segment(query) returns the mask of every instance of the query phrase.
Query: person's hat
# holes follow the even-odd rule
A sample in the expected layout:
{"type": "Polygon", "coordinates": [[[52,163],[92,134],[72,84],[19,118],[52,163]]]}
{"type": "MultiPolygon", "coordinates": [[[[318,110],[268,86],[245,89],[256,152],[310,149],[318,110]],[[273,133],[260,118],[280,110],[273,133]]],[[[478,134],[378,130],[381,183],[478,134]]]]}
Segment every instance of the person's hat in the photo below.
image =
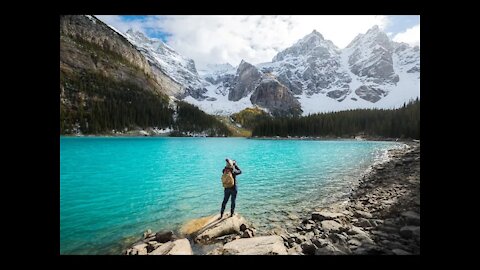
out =
{"type": "Polygon", "coordinates": [[[227,164],[227,167],[232,168],[234,167],[234,163],[233,160],[227,158],[226,160],[227,164]]]}

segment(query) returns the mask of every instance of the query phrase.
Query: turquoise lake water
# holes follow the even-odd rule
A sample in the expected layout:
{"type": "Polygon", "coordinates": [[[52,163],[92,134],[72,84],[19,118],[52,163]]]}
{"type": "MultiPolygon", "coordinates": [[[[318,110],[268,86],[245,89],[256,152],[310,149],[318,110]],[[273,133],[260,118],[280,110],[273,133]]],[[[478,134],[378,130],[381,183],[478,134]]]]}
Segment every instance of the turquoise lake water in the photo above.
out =
{"type": "MultiPolygon", "coordinates": [[[[267,230],[280,225],[298,225],[298,221],[289,219],[288,215],[304,216],[308,210],[336,201],[346,199],[355,181],[374,163],[386,158],[386,150],[402,146],[392,142],[346,141],[259,140],[240,138],[217,138],[85,137],[60,137],[60,254],[120,254],[126,246],[139,238],[146,229],[154,231],[165,229],[176,229],[187,220],[218,213],[223,197],[223,189],[220,179],[226,156],[236,160],[243,173],[237,177],[238,191],[236,211],[254,223],[258,230],[267,230]]],[[[226,213],[230,209],[230,201],[226,209],[226,213]]]]}

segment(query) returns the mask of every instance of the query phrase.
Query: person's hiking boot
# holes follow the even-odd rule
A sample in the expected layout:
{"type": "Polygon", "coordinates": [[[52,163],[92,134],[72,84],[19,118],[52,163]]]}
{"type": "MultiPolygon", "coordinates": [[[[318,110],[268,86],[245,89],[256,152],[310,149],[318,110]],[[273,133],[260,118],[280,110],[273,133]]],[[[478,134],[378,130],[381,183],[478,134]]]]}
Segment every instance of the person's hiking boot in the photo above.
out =
{"type": "Polygon", "coordinates": [[[234,213],[232,212],[231,211],[231,216],[229,217],[233,217],[234,213]]]}
{"type": "Polygon", "coordinates": [[[223,216],[223,213],[221,213],[219,218],[217,219],[220,220],[221,220],[223,216]]]}

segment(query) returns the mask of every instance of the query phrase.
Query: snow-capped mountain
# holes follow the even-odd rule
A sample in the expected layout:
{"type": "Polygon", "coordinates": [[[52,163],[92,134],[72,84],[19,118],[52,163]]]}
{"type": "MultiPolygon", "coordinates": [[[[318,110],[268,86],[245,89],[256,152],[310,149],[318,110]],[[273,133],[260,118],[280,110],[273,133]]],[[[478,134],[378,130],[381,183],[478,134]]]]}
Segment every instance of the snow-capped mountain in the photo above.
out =
{"type": "Polygon", "coordinates": [[[351,80],[348,74],[342,69],[341,62],[341,52],[330,40],[325,40],[321,34],[314,30],[313,32],[300,40],[292,46],[277,54],[273,59],[271,63],[264,63],[257,66],[264,72],[272,73],[296,95],[306,94],[311,95],[320,93],[325,94],[330,98],[342,100],[349,91],[348,84],[351,80]]]}
{"type": "Polygon", "coordinates": [[[217,76],[227,73],[235,74],[236,70],[236,68],[229,63],[226,63],[222,64],[207,64],[205,68],[203,69],[199,69],[198,71],[199,75],[205,78],[209,77],[214,78],[217,76]]]}
{"type": "Polygon", "coordinates": [[[419,46],[412,47],[405,43],[400,43],[394,42],[394,49],[395,53],[398,58],[398,67],[400,71],[405,71],[408,73],[418,73],[418,76],[420,71],[420,50],[419,46]]]}
{"type": "Polygon", "coordinates": [[[175,97],[196,105],[208,113],[226,115],[237,112],[248,107],[258,106],[270,112],[303,112],[303,114],[361,108],[396,108],[412,99],[420,96],[420,50],[418,46],[412,47],[407,44],[394,42],[375,25],[364,34],[359,34],[345,49],[340,49],[315,30],[273,57],[272,61],[255,65],[242,61],[236,68],[227,63],[211,65],[197,71],[194,61],[181,55],[160,40],[145,37],[142,33],[129,30],[124,35],[147,59],[154,73],[165,74],[179,85],[171,91],[175,97]]]}
{"type": "Polygon", "coordinates": [[[235,68],[228,64],[218,65],[211,65],[200,72],[208,83],[210,83],[205,94],[208,98],[206,100],[200,101],[188,95],[184,100],[197,106],[209,113],[214,114],[228,115],[255,105],[261,106],[265,110],[275,114],[291,114],[291,112],[297,112],[300,108],[300,104],[289,93],[288,88],[285,87],[273,77],[260,71],[257,67],[247,62],[243,61],[235,68]]]}
{"type": "Polygon", "coordinates": [[[199,73],[201,77],[212,85],[216,85],[215,94],[223,96],[228,95],[230,87],[232,86],[232,83],[237,71],[237,69],[228,63],[223,64],[208,64],[205,69],[199,70],[199,73]]]}
{"type": "MultiPolygon", "coordinates": [[[[361,108],[393,108],[401,106],[405,102],[420,96],[420,50],[418,46],[412,47],[407,44],[394,42],[375,25],[364,34],[359,34],[346,48],[341,50],[315,30],[288,48],[280,52],[269,62],[256,65],[257,69],[264,75],[272,76],[288,89],[287,95],[292,95],[300,101],[303,114],[361,108]]],[[[238,72],[241,68],[241,63],[234,78],[232,68],[224,73],[217,71],[201,75],[212,84],[211,88],[215,89],[214,93],[228,95],[228,101],[234,101],[239,97],[232,93],[237,93],[235,78],[239,78],[238,72]]],[[[214,102],[204,104],[192,100],[195,104],[208,111],[215,107],[214,102]]],[[[247,104],[245,95],[241,95],[241,101],[247,104]]],[[[259,82],[258,78],[251,81],[258,86],[259,82]]]]}
{"type": "Polygon", "coordinates": [[[175,94],[176,97],[182,98],[188,95],[193,97],[198,100],[206,99],[202,94],[207,91],[205,88],[208,84],[199,75],[196,69],[194,61],[181,55],[159,39],[150,38],[146,37],[143,33],[130,29],[126,32],[125,36],[146,58],[155,71],[164,73],[178,83],[182,87],[175,94]]]}

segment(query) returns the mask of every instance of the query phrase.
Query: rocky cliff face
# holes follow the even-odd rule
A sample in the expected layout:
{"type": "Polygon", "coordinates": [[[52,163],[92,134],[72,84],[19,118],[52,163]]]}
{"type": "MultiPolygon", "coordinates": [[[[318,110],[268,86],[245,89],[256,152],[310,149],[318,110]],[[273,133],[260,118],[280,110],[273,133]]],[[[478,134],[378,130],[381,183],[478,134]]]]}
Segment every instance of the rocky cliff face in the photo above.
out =
{"type": "Polygon", "coordinates": [[[339,93],[346,94],[348,91],[348,84],[351,80],[347,73],[341,69],[341,64],[340,51],[330,40],[325,40],[321,34],[314,30],[313,32],[300,40],[292,46],[277,54],[273,59],[271,63],[266,63],[259,66],[262,71],[274,73],[279,81],[290,89],[294,94],[299,95],[303,93],[310,95],[320,93],[326,93],[332,91],[337,91],[329,96],[339,98],[339,93]]]}
{"type": "Polygon", "coordinates": [[[167,77],[167,76],[156,73],[150,66],[147,61],[137,49],[123,36],[99,20],[92,16],[74,15],[67,15],[60,18],[60,68],[62,72],[70,73],[74,72],[85,71],[99,73],[109,78],[119,81],[127,81],[135,84],[139,87],[158,93],[165,94],[170,94],[181,86],[167,77]]]}
{"type": "MultiPolygon", "coordinates": [[[[398,107],[412,99],[419,97],[420,57],[420,48],[394,42],[375,25],[364,34],[360,34],[344,49],[340,49],[315,30],[294,44],[275,55],[271,62],[254,65],[243,61],[235,68],[229,64],[217,65],[209,65],[198,73],[194,61],[181,55],[160,40],[149,38],[138,32],[128,31],[124,34],[114,31],[106,31],[108,27],[92,17],[81,17],[78,24],[89,41],[99,46],[112,47],[124,57],[128,63],[147,75],[152,84],[149,88],[182,99],[199,107],[209,113],[218,114],[232,114],[253,105],[251,97],[264,78],[271,77],[288,90],[288,96],[293,95],[300,103],[303,113],[311,113],[359,108],[387,108],[398,107]],[[86,27],[81,27],[89,20],[108,33],[97,36],[86,27]]],[[[124,67],[106,68],[105,61],[91,61],[86,57],[80,57],[79,61],[69,61],[68,65],[87,65],[91,68],[104,69],[104,73],[117,78],[129,77],[129,79],[138,80],[124,71],[124,67]]],[[[289,99],[280,99],[289,103],[279,106],[275,100],[269,101],[255,97],[255,101],[277,109],[294,107],[296,102],[289,99]]],[[[70,27],[64,27],[64,32],[69,33],[70,27]]],[[[76,33],[71,33],[70,37],[74,37],[76,33]]],[[[262,86],[262,93],[267,90],[262,86]]],[[[143,83],[146,88],[149,83],[143,83]]]]}
{"type": "Polygon", "coordinates": [[[237,101],[244,97],[245,97],[255,90],[262,77],[262,73],[254,66],[242,60],[237,70],[237,73],[233,81],[233,86],[229,92],[228,99],[233,101],[237,101]]]}
{"type": "MultiPolygon", "coordinates": [[[[375,26],[364,34],[360,34],[344,49],[340,50],[331,41],[327,40],[318,32],[314,31],[273,57],[272,62],[255,65],[261,73],[262,79],[266,75],[274,77],[281,85],[285,86],[300,103],[304,113],[312,113],[324,111],[333,111],[357,108],[390,108],[400,106],[411,99],[419,97],[420,57],[420,47],[412,47],[404,43],[398,43],[391,41],[387,35],[375,26]]],[[[208,73],[203,74],[204,78],[211,83],[215,91],[207,92],[206,96],[224,95],[229,92],[232,101],[240,101],[259,83],[257,74],[254,79],[244,80],[240,91],[234,88],[230,69],[223,74],[216,70],[214,76],[208,73]]],[[[216,106],[215,101],[207,104],[197,103],[203,108],[210,110],[216,106]]]]}
{"type": "Polygon", "coordinates": [[[384,83],[397,83],[399,80],[399,76],[395,73],[393,65],[393,59],[394,47],[387,35],[378,28],[376,25],[365,34],[361,34],[354,39],[347,47],[352,51],[348,58],[349,67],[353,74],[360,76],[363,82],[371,82],[379,84],[384,83]]]}
{"type": "Polygon", "coordinates": [[[146,37],[143,33],[129,29],[124,36],[138,49],[147,60],[155,76],[162,78],[166,76],[175,82],[180,87],[172,88],[169,94],[181,99],[188,95],[200,100],[206,99],[203,95],[207,90],[205,88],[206,84],[204,80],[201,79],[197,72],[194,61],[181,55],[159,39],[151,39],[146,37]]]}
{"type": "Polygon", "coordinates": [[[299,102],[293,95],[286,86],[282,85],[279,81],[271,77],[265,77],[259,84],[256,88],[252,95],[250,99],[253,104],[266,108],[274,114],[279,115],[301,115],[301,106],[299,102]]]}
{"type": "Polygon", "coordinates": [[[420,50],[419,46],[412,47],[405,43],[401,43],[393,42],[394,50],[395,54],[398,56],[399,70],[414,74],[415,73],[420,74],[420,50]]]}

